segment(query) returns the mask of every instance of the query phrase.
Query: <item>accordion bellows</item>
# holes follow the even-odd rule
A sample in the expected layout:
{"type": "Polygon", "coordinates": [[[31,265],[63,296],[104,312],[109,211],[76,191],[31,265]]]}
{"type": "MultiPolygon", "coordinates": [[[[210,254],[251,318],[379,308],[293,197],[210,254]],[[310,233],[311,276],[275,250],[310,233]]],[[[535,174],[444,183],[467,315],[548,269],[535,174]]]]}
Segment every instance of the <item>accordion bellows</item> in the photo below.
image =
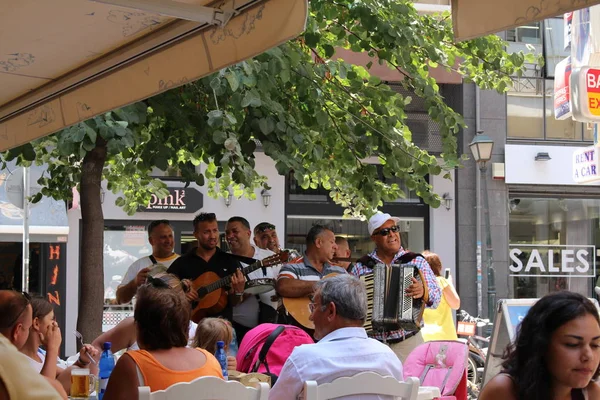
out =
{"type": "Polygon", "coordinates": [[[402,329],[408,331],[420,330],[427,292],[422,299],[415,299],[405,294],[406,289],[411,285],[413,276],[419,283],[424,281],[418,268],[409,264],[396,264],[388,265],[378,262],[373,268],[373,273],[361,276],[361,280],[366,284],[368,302],[367,315],[364,327],[368,333],[390,332],[402,329]]]}

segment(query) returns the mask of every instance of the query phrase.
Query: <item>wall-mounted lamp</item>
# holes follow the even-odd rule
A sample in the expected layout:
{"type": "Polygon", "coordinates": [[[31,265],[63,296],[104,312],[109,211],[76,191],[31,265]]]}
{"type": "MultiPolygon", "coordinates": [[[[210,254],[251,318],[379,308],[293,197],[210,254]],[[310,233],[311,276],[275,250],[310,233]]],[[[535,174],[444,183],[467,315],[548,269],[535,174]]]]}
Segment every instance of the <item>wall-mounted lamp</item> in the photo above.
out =
{"type": "Polygon", "coordinates": [[[453,199],[450,194],[450,193],[447,192],[442,195],[443,203],[446,209],[449,210],[453,207],[452,206],[453,199]]]}
{"type": "Polygon", "coordinates": [[[535,161],[547,161],[551,160],[551,158],[547,152],[538,152],[535,157],[535,161]]]}
{"type": "Polygon", "coordinates": [[[233,198],[233,194],[231,189],[229,187],[227,191],[228,192],[227,196],[224,197],[224,201],[226,206],[229,207],[231,204],[233,198]]]}
{"type": "Polygon", "coordinates": [[[271,194],[270,193],[267,189],[263,189],[261,192],[263,203],[264,206],[267,207],[270,205],[271,198],[271,194]]]}

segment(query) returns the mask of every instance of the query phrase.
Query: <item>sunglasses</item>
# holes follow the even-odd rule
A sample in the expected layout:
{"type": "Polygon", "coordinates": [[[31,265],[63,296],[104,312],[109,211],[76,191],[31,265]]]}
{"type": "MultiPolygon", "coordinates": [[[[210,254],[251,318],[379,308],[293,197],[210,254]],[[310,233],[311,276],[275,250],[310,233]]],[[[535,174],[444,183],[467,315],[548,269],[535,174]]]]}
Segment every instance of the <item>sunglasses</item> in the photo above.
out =
{"type": "Polygon", "coordinates": [[[377,235],[386,236],[390,234],[390,232],[395,232],[393,233],[399,232],[400,228],[396,225],[391,227],[382,229],[376,232],[373,232],[372,236],[373,235],[377,235]]]}
{"type": "Polygon", "coordinates": [[[276,228],[274,225],[270,224],[264,224],[266,225],[261,225],[256,227],[257,234],[258,233],[262,233],[266,231],[267,230],[275,230],[276,228]]]}
{"type": "Polygon", "coordinates": [[[14,319],[8,324],[3,328],[6,328],[11,327],[16,323],[23,313],[27,308],[30,303],[31,305],[31,296],[26,292],[20,292],[21,295],[25,298],[26,302],[24,306],[14,319]]]}

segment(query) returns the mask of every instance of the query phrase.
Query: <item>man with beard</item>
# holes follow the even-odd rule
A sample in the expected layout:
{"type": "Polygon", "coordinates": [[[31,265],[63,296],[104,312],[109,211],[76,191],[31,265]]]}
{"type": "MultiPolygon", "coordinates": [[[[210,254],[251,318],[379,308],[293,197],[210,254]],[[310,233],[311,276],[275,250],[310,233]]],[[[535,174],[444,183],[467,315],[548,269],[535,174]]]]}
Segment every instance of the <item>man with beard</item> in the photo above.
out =
{"type": "Polygon", "coordinates": [[[278,237],[277,235],[276,228],[273,224],[266,222],[262,222],[257,225],[254,229],[254,242],[256,246],[262,249],[267,249],[275,253],[279,253],[281,251],[278,237]]]}
{"type": "Polygon", "coordinates": [[[116,293],[116,298],[117,304],[128,303],[134,297],[138,287],[145,283],[149,272],[153,265],[159,263],[168,268],[179,255],[174,252],[174,239],[173,230],[168,220],[157,220],[151,222],[148,227],[148,240],[152,248],[152,255],[143,257],[134,262],[128,269],[121,283],[118,287],[116,293]]]}
{"type": "MultiPolygon", "coordinates": [[[[368,230],[372,240],[376,246],[375,250],[356,263],[352,271],[355,276],[359,277],[373,272],[373,266],[378,263],[382,263],[388,265],[400,263],[400,258],[408,252],[402,247],[398,224],[401,218],[393,217],[389,214],[378,212],[368,220],[368,230]]],[[[420,331],[408,331],[400,330],[373,334],[374,338],[388,344],[402,362],[415,347],[424,342],[420,331]]],[[[441,291],[431,267],[423,257],[418,256],[406,263],[417,266],[423,276],[427,286],[429,299],[427,307],[436,309],[441,299],[441,291]]],[[[413,277],[413,284],[407,288],[406,295],[417,299],[423,297],[425,293],[425,286],[413,277]]]]}
{"type": "MultiPolygon", "coordinates": [[[[201,213],[193,219],[194,235],[198,242],[198,246],[176,260],[169,268],[167,272],[175,275],[182,279],[194,280],[207,272],[212,272],[222,278],[232,275],[230,288],[228,292],[227,304],[222,311],[214,313],[209,312],[207,316],[221,316],[232,321],[232,308],[243,301],[245,278],[239,269],[241,264],[227,253],[223,251],[217,246],[219,239],[219,231],[217,219],[214,213],[201,213]]],[[[199,298],[197,291],[198,287],[194,287],[186,296],[192,303],[193,307],[199,298]]]]}
{"type": "MultiPolygon", "coordinates": [[[[248,294],[244,294],[242,302],[233,308],[233,326],[236,331],[236,337],[240,343],[244,335],[251,329],[255,327],[261,322],[275,322],[277,303],[272,301],[271,298],[276,295],[274,289],[258,296],[248,294]],[[271,309],[271,320],[260,321],[260,310],[263,309],[263,314],[268,311],[267,306],[271,309]]],[[[257,260],[261,260],[275,254],[273,251],[262,249],[257,247],[250,242],[251,233],[249,222],[243,217],[236,216],[229,219],[226,226],[226,237],[231,253],[235,255],[251,258],[257,260]]],[[[252,272],[247,275],[248,279],[273,278],[275,275],[273,269],[278,267],[268,267],[263,270],[262,268],[252,272]]],[[[249,264],[242,263],[243,268],[249,264]]]]}

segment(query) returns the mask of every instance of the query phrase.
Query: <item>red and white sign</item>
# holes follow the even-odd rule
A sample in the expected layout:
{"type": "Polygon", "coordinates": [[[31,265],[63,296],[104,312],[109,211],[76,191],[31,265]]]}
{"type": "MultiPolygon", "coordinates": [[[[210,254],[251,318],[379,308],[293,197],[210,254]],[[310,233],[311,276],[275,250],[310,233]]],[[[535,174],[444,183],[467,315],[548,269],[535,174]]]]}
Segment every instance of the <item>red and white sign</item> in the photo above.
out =
{"type": "Polygon", "coordinates": [[[600,122],[600,69],[592,67],[582,67],[580,68],[573,68],[570,79],[572,96],[571,101],[572,105],[573,119],[583,122],[592,122],[596,123],[600,122]]]}

